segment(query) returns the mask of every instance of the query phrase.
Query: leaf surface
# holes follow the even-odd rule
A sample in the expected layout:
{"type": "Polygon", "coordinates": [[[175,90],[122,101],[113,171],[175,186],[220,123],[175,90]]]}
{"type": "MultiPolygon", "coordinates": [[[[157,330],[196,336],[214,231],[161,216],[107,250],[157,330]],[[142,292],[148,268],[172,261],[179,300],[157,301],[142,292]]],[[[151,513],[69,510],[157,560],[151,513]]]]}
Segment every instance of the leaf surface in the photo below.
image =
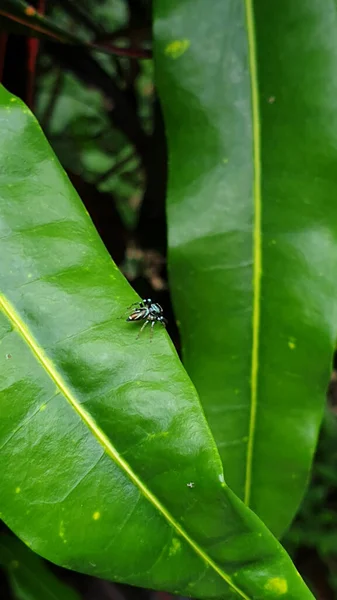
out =
{"type": "Polygon", "coordinates": [[[140,326],[118,319],[135,295],[111,260],[82,205],[46,141],[34,117],[22,103],[0,89],[0,117],[2,136],[0,151],[0,254],[2,258],[0,277],[0,453],[1,475],[0,506],[3,520],[35,551],[60,565],[108,579],[205,598],[274,598],[276,593],[293,600],[312,598],[285,552],[255,515],[224,484],[221,462],[194,389],[163,329],[158,326],[151,344],[145,331],[139,340],[135,339],[140,326]]]}
{"type": "Polygon", "coordinates": [[[254,510],[278,537],[287,528],[302,498],[320,426],[337,324],[337,208],[334,196],[336,187],[334,169],[337,145],[335,103],[337,89],[334,8],[312,0],[297,4],[289,0],[276,5],[265,0],[234,3],[227,0],[214,0],[211,10],[207,0],[174,0],[156,2],[155,23],[157,79],[166,121],[170,159],[168,202],[169,248],[169,269],[176,314],[181,327],[184,363],[197,389],[220,452],[228,485],[254,510]]]}

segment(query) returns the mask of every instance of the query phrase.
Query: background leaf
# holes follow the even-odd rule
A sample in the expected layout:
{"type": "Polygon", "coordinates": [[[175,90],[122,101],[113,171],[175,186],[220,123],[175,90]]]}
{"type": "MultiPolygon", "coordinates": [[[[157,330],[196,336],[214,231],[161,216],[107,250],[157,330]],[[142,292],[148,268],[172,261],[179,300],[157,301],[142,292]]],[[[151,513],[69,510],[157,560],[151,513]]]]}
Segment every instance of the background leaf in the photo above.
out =
{"type": "Polygon", "coordinates": [[[0,149],[0,253],[3,258],[0,279],[0,324],[1,422],[0,426],[1,508],[3,520],[36,552],[63,566],[113,580],[189,594],[202,598],[274,598],[276,593],[295,600],[312,598],[282,547],[224,483],[220,459],[194,390],[163,330],[155,331],[155,340],[151,345],[145,333],[138,342],[134,326],[117,319],[135,295],[110,259],[69,182],[45,140],[38,125],[26,107],[2,88],[0,95],[0,116],[3,140],[0,149]]]}
{"type": "Polygon", "coordinates": [[[40,558],[17,539],[8,535],[2,534],[0,537],[0,565],[6,569],[14,596],[18,600],[79,600],[79,595],[72,589],[58,579],[47,567],[44,561],[40,558]]]}
{"type": "Polygon", "coordinates": [[[210,11],[207,0],[192,2],[164,0],[155,4],[157,79],[164,111],[169,142],[170,168],[168,201],[169,261],[174,304],[181,327],[184,363],[199,393],[222,458],[226,480],[236,493],[258,514],[277,536],[281,535],[293,517],[302,496],[310,468],[321,418],[336,330],[337,314],[336,250],[337,246],[337,210],[334,198],[337,123],[335,113],[337,49],[331,7],[312,0],[294,4],[288,0],[277,7],[269,1],[237,3],[215,0],[210,11]]]}

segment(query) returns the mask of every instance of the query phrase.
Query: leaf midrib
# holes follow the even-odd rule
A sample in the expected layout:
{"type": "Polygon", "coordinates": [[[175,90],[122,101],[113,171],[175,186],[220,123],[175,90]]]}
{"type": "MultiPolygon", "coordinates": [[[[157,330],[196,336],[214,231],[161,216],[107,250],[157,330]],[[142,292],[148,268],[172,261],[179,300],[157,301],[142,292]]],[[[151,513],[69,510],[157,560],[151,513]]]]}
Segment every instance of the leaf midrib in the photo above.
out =
{"type": "Polygon", "coordinates": [[[72,392],[68,388],[61,375],[55,368],[52,362],[43,349],[39,345],[8,299],[4,295],[0,295],[0,306],[3,312],[26,343],[32,352],[58,388],[103,448],[108,456],[122,469],[147,500],[159,511],[169,524],[191,547],[199,556],[205,562],[236,592],[245,600],[251,600],[242,590],[238,588],[229,575],[222,570],[194,540],[189,535],[156,497],[139,478],[122,456],[121,456],[105,434],[90,415],[76,399],[72,392]]]}
{"type": "Polygon", "coordinates": [[[247,447],[245,480],[244,501],[246,505],[250,505],[252,481],[252,467],[255,433],[256,423],[259,359],[260,315],[262,262],[261,235],[262,202],[261,195],[261,169],[260,158],[261,154],[260,137],[259,102],[258,79],[254,16],[253,0],[245,0],[248,48],[251,83],[251,98],[252,120],[254,181],[253,188],[254,217],[253,238],[253,299],[252,322],[252,346],[251,369],[251,405],[247,447]]]}

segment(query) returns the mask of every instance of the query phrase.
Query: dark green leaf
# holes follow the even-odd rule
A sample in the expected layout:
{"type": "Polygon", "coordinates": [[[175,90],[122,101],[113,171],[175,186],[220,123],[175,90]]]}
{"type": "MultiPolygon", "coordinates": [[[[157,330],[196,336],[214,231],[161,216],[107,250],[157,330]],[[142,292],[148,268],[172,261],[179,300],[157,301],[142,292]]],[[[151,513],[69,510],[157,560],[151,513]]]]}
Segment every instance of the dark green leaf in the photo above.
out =
{"type": "Polygon", "coordinates": [[[220,451],[228,484],[279,536],[292,520],[304,491],[320,425],[337,323],[337,288],[336,265],[337,241],[337,206],[334,199],[337,121],[335,107],[337,88],[336,62],[337,52],[333,6],[315,1],[272,3],[266,0],[235,3],[225,0],[201,0],[191,1],[161,0],[156,2],[155,21],[157,75],[169,139],[170,163],[168,210],[169,232],[169,262],[173,297],[182,335],[184,363],[197,388],[220,451]]]}
{"type": "Polygon", "coordinates": [[[6,569],[14,596],[18,600],[79,600],[78,594],[52,574],[43,560],[30,550],[21,542],[16,538],[5,535],[0,535],[0,565],[6,569]]]}
{"type": "Polygon", "coordinates": [[[247,599],[285,597],[289,600],[312,598],[283,549],[253,513],[224,484],[221,462],[194,389],[164,331],[158,326],[151,344],[147,330],[137,341],[138,324],[127,323],[118,318],[136,296],[111,260],[30,111],[2,88],[0,92],[0,114],[2,138],[0,149],[0,253],[2,260],[0,275],[0,413],[1,512],[3,520],[36,552],[63,566],[113,580],[205,598],[247,599]]]}

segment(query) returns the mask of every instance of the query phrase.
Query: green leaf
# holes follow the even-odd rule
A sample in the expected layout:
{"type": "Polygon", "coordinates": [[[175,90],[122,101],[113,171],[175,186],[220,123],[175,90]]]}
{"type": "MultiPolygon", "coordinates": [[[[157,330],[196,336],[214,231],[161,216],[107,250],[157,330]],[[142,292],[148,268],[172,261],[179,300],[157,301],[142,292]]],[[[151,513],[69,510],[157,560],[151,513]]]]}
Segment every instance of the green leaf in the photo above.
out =
{"type": "Polygon", "coordinates": [[[157,80],[165,115],[170,157],[168,207],[170,279],[177,318],[181,327],[184,363],[197,389],[220,452],[228,485],[255,511],[278,537],[287,528],[302,498],[320,426],[336,331],[337,287],[336,268],[337,234],[337,207],[334,199],[337,121],[335,114],[337,49],[332,5],[323,6],[316,1],[271,3],[266,0],[235,3],[225,0],[214,0],[211,11],[208,0],[195,0],[192,13],[190,1],[162,0],[155,3],[155,25],[157,80]]]}
{"type": "Polygon", "coordinates": [[[271,598],[286,595],[287,600],[312,598],[285,552],[257,517],[224,484],[221,462],[194,389],[163,329],[158,326],[151,344],[145,331],[139,340],[135,339],[139,326],[118,318],[136,296],[111,260],[29,109],[1,88],[0,95],[1,144],[0,149],[0,253],[2,260],[0,275],[0,413],[1,512],[3,520],[36,552],[60,565],[108,579],[207,598],[271,598]]]}
{"type": "Polygon", "coordinates": [[[0,535],[0,565],[6,569],[14,597],[18,600],[79,600],[79,595],[72,589],[58,579],[47,567],[43,560],[41,559],[16,538],[5,535],[0,535]]]}

